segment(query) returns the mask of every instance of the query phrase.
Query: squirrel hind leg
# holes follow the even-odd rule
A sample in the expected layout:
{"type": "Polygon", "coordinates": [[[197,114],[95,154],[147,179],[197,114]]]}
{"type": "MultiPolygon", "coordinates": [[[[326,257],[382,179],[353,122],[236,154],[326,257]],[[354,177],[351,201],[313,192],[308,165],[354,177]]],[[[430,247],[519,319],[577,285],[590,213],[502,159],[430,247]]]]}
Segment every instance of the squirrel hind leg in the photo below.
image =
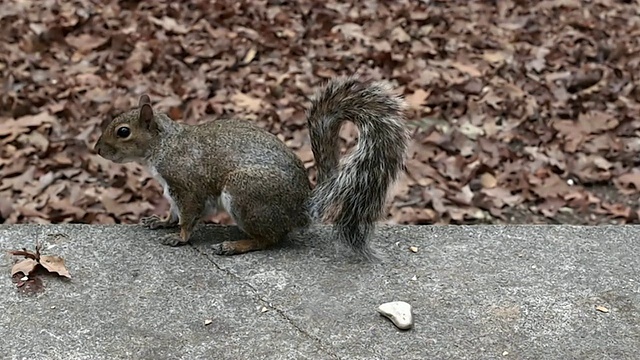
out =
{"type": "Polygon", "coordinates": [[[255,251],[265,250],[276,244],[279,241],[276,239],[265,239],[252,238],[248,239],[229,241],[225,241],[221,243],[214,244],[213,250],[216,255],[237,255],[255,251]]]}
{"type": "Polygon", "coordinates": [[[230,175],[227,183],[220,196],[220,202],[222,206],[248,238],[236,241],[227,241],[214,245],[214,251],[220,255],[232,255],[255,251],[268,249],[284,240],[294,229],[303,228],[309,225],[310,221],[306,208],[306,202],[308,195],[308,190],[300,183],[299,188],[291,184],[285,175],[268,169],[244,169],[230,175]]]}

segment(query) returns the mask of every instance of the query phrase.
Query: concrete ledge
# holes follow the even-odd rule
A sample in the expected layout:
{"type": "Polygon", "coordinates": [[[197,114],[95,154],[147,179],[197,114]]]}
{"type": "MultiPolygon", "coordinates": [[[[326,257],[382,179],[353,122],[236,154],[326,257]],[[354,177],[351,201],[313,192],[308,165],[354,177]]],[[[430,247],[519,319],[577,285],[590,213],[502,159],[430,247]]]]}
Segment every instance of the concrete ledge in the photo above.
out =
{"type": "Polygon", "coordinates": [[[45,292],[29,296],[19,293],[9,277],[10,256],[0,256],[0,354],[7,359],[466,359],[637,359],[640,346],[640,227],[626,226],[579,227],[573,226],[507,226],[383,227],[377,233],[376,248],[387,256],[381,264],[360,264],[337,255],[334,246],[323,241],[327,228],[318,228],[303,244],[233,257],[212,256],[209,244],[238,235],[227,227],[209,226],[198,231],[198,238],[189,246],[172,248],[160,245],[155,238],[165,230],[150,231],[138,226],[38,225],[0,226],[0,244],[3,250],[32,247],[36,238],[52,246],[44,252],[63,256],[74,279],[44,278],[45,292]],[[415,329],[401,332],[375,312],[378,305],[391,300],[404,300],[414,305],[415,329]],[[607,313],[596,311],[598,304],[611,310],[607,313]],[[418,253],[409,252],[408,246],[418,246],[418,253]]]}

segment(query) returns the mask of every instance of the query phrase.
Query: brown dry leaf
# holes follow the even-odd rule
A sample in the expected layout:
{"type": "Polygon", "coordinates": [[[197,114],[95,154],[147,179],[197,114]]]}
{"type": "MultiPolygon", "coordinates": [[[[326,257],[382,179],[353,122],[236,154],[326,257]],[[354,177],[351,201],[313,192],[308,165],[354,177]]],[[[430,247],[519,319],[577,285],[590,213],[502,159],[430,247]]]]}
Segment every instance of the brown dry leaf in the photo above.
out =
{"type": "Polygon", "coordinates": [[[532,188],[532,191],[542,198],[544,199],[554,197],[560,197],[570,192],[571,192],[571,188],[563,179],[558,176],[554,174],[548,174],[550,175],[542,180],[534,177],[530,177],[530,182],[537,185],[532,188]]]}
{"type": "Polygon", "coordinates": [[[640,173],[628,173],[618,176],[614,181],[615,185],[620,189],[626,193],[630,194],[631,193],[640,192],[640,173]]]}
{"type": "Polygon", "coordinates": [[[260,98],[256,98],[241,92],[238,92],[231,96],[231,100],[239,107],[255,113],[261,111],[263,108],[262,100],[260,98]]]}
{"type": "Polygon", "coordinates": [[[505,62],[508,56],[507,54],[501,51],[488,51],[483,53],[483,58],[490,63],[495,64],[500,64],[505,62]]]}
{"type": "Polygon", "coordinates": [[[25,258],[16,263],[12,266],[11,272],[11,276],[13,276],[18,273],[22,273],[27,276],[30,274],[35,270],[39,263],[35,260],[30,258],[25,258]]]}
{"type": "Polygon", "coordinates": [[[364,44],[368,45],[370,42],[370,38],[363,33],[363,30],[361,25],[354,23],[346,23],[337,25],[332,28],[332,32],[340,32],[348,39],[361,40],[364,44]]]}
{"type": "Polygon", "coordinates": [[[497,181],[497,180],[492,174],[488,173],[483,173],[480,178],[482,186],[486,189],[490,189],[496,187],[498,182],[497,181]]]}
{"type": "Polygon", "coordinates": [[[512,207],[522,203],[524,200],[522,196],[517,194],[512,194],[512,192],[505,188],[501,187],[495,187],[490,189],[482,189],[482,193],[487,195],[493,199],[495,207],[500,208],[506,205],[512,207]]]}
{"type": "Polygon", "coordinates": [[[542,204],[538,205],[538,210],[546,217],[550,218],[554,218],[557,213],[560,209],[562,207],[566,205],[566,201],[562,198],[555,197],[551,197],[546,199],[542,204]]]}
{"type": "Polygon", "coordinates": [[[27,132],[31,128],[39,127],[39,126],[47,124],[52,124],[56,123],[56,118],[47,111],[44,111],[36,115],[28,115],[15,119],[4,119],[0,120],[0,137],[7,136],[13,136],[14,140],[18,135],[27,132]]]}
{"type": "Polygon", "coordinates": [[[392,30],[390,35],[392,40],[396,41],[400,43],[405,43],[411,41],[411,37],[408,35],[404,29],[398,26],[392,30]]]}
{"type": "MultiPolygon", "coordinates": [[[[125,68],[131,73],[140,73],[144,67],[149,65],[153,58],[153,53],[149,47],[147,42],[140,41],[135,44],[135,47],[128,58],[125,63],[125,68]]],[[[155,104],[159,108],[163,108],[167,105],[158,103],[160,104],[155,104]]]]}
{"type": "Polygon", "coordinates": [[[619,122],[615,117],[607,113],[599,111],[592,111],[588,113],[581,113],[578,118],[578,124],[581,131],[586,134],[595,134],[600,133],[604,131],[613,129],[618,126],[619,122]]]}
{"type": "Polygon", "coordinates": [[[13,205],[11,204],[10,195],[8,194],[6,195],[0,194],[0,219],[7,219],[14,209],[13,210],[13,205]]]}
{"type": "Polygon", "coordinates": [[[587,71],[580,69],[582,70],[575,72],[570,80],[567,85],[567,91],[574,93],[588,88],[595,85],[603,78],[604,72],[600,69],[595,69],[587,71]]]}
{"type": "Polygon", "coordinates": [[[405,98],[410,107],[414,109],[420,109],[424,106],[425,101],[429,96],[430,92],[422,89],[417,89],[414,93],[410,95],[405,98]]]}
{"type": "Polygon", "coordinates": [[[107,43],[108,38],[100,37],[85,33],[77,36],[71,35],[67,35],[65,39],[66,43],[74,47],[74,48],[82,53],[86,53],[90,51],[100,47],[107,43]]]}
{"type": "Polygon", "coordinates": [[[66,267],[64,259],[58,256],[52,255],[45,255],[40,257],[40,264],[46,269],[50,272],[56,273],[64,277],[71,278],[70,274],[66,267]]]}
{"type": "MultiPolygon", "coordinates": [[[[519,7],[512,1],[493,3],[440,2],[435,8],[419,1],[382,2],[373,10],[368,2],[341,3],[331,0],[316,10],[309,2],[266,2],[260,7],[222,2],[191,6],[187,12],[161,2],[104,2],[96,12],[82,2],[62,2],[53,7],[38,1],[4,2],[0,14],[4,27],[11,30],[0,43],[0,77],[5,80],[0,95],[0,209],[3,223],[79,222],[84,223],[137,223],[140,217],[168,209],[159,185],[136,167],[120,166],[99,157],[92,149],[101,131],[99,124],[137,103],[139,93],[150,93],[157,108],[177,120],[192,124],[231,115],[254,122],[283,139],[304,161],[311,177],[316,175],[304,116],[311,96],[329,77],[358,74],[364,78],[390,80],[408,100],[407,122],[412,130],[412,148],[407,161],[407,175],[389,206],[389,221],[406,224],[486,221],[497,224],[514,219],[525,223],[566,221],[573,224],[607,223],[614,213],[624,217],[615,220],[640,223],[635,206],[629,214],[628,208],[640,195],[633,175],[640,149],[640,95],[635,84],[640,46],[629,26],[635,21],[637,4],[627,1],[547,1],[535,6],[519,7]],[[549,220],[560,202],[561,198],[571,210],[549,220]],[[566,187],[545,182],[550,173],[571,184],[566,187]],[[607,195],[607,204],[593,194],[594,186],[607,195]],[[538,213],[520,210],[540,205],[538,213]],[[592,21],[593,14],[610,14],[592,21]],[[485,211],[496,218],[483,218],[485,211]]],[[[340,134],[341,152],[357,144],[357,133],[340,134]]],[[[215,221],[231,223],[230,216],[220,213],[215,221]]]]}
{"type": "Polygon", "coordinates": [[[183,25],[178,23],[175,19],[165,16],[160,19],[149,15],[149,21],[156,25],[159,25],[167,31],[172,32],[178,34],[187,34],[189,31],[189,29],[183,25]]]}
{"type": "Polygon", "coordinates": [[[460,62],[453,62],[452,61],[451,66],[463,73],[467,74],[473,77],[479,77],[483,74],[474,65],[460,62]]]}
{"type": "Polygon", "coordinates": [[[257,47],[253,46],[247,52],[243,58],[241,62],[241,65],[247,65],[252,62],[255,58],[257,54],[257,47]]]}
{"type": "Polygon", "coordinates": [[[616,218],[628,219],[634,215],[634,213],[630,207],[624,204],[620,203],[616,203],[612,204],[603,202],[601,206],[611,217],[616,218]]]}

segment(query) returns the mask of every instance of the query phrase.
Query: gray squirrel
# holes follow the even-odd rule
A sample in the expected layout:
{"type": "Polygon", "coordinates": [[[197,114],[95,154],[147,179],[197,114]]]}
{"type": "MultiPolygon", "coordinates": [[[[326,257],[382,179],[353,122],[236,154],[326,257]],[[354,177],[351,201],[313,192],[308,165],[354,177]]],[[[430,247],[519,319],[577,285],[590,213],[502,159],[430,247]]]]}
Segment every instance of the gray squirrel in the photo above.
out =
{"type": "Polygon", "coordinates": [[[302,161],[276,136],[247,121],[229,118],[193,125],[176,122],[164,113],[154,112],[148,95],[141,95],[139,106],[116,117],[105,127],[94,148],[100,156],[117,163],[137,162],[147,167],[163,187],[165,197],[170,201],[170,214],[164,219],[154,215],[141,220],[149,229],[180,227],[180,234],[174,233],[162,237],[162,244],[173,246],[187,243],[196,225],[220,204],[247,236],[245,240],[227,241],[214,245],[214,253],[221,255],[231,255],[266,249],[284,239],[293,231],[308,228],[313,222],[328,221],[333,223],[333,237],[364,258],[375,257],[370,246],[370,240],[376,222],[382,215],[388,191],[404,167],[409,138],[404,119],[405,101],[401,96],[392,94],[390,85],[382,81],[362,81],[352,76],[332,80],[313,97],[307,116],[312,149],[317,166],[317,186],[313,189],[302,161]],[[339,131],[344,121],[352,121],[359,130],[358,146],[339,163],[339,131]]]}

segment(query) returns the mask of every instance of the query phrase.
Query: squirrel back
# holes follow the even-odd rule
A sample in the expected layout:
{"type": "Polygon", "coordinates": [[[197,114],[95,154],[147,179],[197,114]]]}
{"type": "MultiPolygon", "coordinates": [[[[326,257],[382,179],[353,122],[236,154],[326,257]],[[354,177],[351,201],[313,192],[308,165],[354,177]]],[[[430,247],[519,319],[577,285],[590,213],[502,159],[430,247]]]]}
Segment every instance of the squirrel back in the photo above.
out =
{"type": "Polygon", "coordinates": [[[350,248],[366,258],[374,257],[369,244],[375,223],[382,215],[389,188],[404,168],[405,155],[408,147],[409,135],[404,123],[405,101],[399,96],[392,93],[389,84],[379,81],[361,81],[354,77],[332,80],[324,89],[320,90],[313,100],[307,114],[312,149],[317,166],[317,187],[313,190],[310,202],[310,213],[315,220],[326,220],[334,223],[334,236],[350,248]],[[358,146],[339,164],[339,131],[345,120],[355,124],[359,132],[358,146]]]}

